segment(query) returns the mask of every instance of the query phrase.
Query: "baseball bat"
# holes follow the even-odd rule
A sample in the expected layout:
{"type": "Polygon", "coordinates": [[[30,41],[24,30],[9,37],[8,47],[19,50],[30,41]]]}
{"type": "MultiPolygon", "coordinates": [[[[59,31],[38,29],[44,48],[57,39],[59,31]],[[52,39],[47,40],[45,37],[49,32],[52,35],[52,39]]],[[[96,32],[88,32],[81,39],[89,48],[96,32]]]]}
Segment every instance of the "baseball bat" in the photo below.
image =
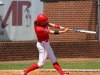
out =
{"type": "Polygon", "coordinates": [[[68,29],[74,32],[86,33],[95,34],[97,33],[95,31],[83,30],[72,29],[68,29]]]}

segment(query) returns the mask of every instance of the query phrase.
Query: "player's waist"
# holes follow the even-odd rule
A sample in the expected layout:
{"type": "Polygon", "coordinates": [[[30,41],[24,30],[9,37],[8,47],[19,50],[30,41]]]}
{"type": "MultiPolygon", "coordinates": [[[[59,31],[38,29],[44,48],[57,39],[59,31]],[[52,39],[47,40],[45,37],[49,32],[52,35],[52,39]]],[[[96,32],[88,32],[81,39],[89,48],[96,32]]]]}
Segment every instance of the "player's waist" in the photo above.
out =
{"type": "Polygon", "coordinates": [[[44,41],[44,42],[48,42],[50,40],[38,40],[39,43],[40,41],[40,43],[44,41]]]}

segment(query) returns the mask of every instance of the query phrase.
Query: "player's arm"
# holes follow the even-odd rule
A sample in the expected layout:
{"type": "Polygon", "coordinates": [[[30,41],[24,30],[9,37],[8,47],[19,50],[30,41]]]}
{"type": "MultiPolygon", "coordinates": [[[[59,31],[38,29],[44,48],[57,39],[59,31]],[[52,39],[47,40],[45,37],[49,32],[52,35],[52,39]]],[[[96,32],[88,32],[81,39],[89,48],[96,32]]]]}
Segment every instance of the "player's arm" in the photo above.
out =
{"type": "Polygon", "coordinates": [[[49,30],[49,33],[54,34],[59,34],[67,32],[69,29],[67,28],[65,29],[60,31],[56,30],[55,31],[51,30],[49,30]]]}
{"type": "Polygon", "coordinates": [[[54,27],[58,29],[65,29],[65,27],[63,27],[57,24],[49,23],[49,26],[54,27]]]}

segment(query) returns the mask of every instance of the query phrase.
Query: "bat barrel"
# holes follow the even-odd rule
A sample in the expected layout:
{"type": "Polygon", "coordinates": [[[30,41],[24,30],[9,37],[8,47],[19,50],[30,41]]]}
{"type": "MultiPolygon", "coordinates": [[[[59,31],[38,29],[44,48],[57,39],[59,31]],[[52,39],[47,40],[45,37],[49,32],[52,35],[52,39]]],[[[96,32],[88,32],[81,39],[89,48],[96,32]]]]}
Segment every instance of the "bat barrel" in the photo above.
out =
{"type": "Polygon", "coordinates": [[[95,34],[97,33],[94,31],[82,30],[70,29],[68,29],[74,32],[86,33],[95,34]]]}

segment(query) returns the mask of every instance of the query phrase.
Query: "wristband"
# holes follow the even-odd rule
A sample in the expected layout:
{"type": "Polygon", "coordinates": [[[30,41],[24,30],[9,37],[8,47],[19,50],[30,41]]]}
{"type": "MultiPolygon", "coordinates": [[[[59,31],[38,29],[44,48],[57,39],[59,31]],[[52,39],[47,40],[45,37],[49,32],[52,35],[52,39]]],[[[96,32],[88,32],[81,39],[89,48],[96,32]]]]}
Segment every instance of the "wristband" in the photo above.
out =
{"type": "Polygon", "coordinates": [[[55,27],[56,28],[60,29],[60,26],[56,24],[55,27]]]}
{"type": "Polygon", "coordinates": [[[60,31],[56,30],[55,29],[54,34],[59,34],[59,32],[60,31]]]}

